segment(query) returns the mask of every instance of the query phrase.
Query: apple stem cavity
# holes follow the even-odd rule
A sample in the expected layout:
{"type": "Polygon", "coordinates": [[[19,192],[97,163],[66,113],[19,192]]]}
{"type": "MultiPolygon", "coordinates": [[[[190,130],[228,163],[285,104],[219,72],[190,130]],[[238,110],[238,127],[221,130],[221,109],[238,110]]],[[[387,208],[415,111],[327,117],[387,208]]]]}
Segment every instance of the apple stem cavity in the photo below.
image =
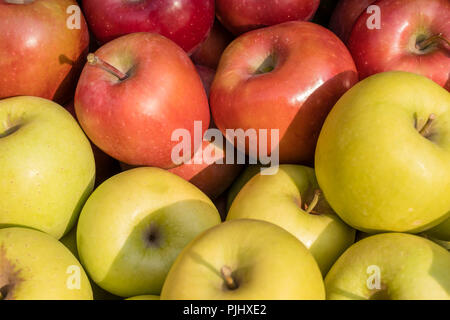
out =
{"type": "Polygon", "coordinates": [[[418,130],[420,134],[424,137],[428,137],[431,133],[432,126],[434,121],[436,118],[435,114],[430,114],[429,118],[420,130],[418,130]]]}
{"type": "Polygon", "coordinates": [[[450,42],[448,39],[444,37],[442,33],[441,33],[434,35],[415,44],[417,49],[422,51],[429,47],[429,46],[439,42],[440,41],[445,43],[449,46],[450,46],[450,42]]]}
{"type": "Polygon", "coordinates": [[[100,67],[111,74],[117,77],[120,81],[125,81],[128,77],[128,75],[119,70],[113,66],[92,53],[88,53],[87,60],[90,65],[94,66],[98,66],[100,67]]]}
{"type": "Polygon", "coordinates": [[[223,266],[220,271],[223,279],[225,281],[226,287],[230,290],[234,290],[238,287],[236,282],[232,276],[232,269],[227,266],[223,266]]]}
{"type": "Polygon", "coordinates": [[[321,193],[322,192],[318,189],[316,190],[315,190],[313,199],[309,205],[305,204],[306,213],[311,214],[315,214],[315,212],[313,212],[314,209],[317,205],[318,204],[321,193]]]}

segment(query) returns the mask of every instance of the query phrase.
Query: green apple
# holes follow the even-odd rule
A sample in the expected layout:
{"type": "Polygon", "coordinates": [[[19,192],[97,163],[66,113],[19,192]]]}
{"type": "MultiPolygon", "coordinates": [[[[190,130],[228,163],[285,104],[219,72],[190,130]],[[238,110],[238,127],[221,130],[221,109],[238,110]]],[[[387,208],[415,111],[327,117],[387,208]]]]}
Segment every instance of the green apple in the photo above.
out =
{"type": "Polygon", "coordinates": [[[163,287],[161,295],[161,300],[270,300],[285,299],[289,300],[306,299],[324,299],[325,295],[323,280],[320,271],[316,262],[305,246],[287,231],[271,223],[257,220],[240,219],[225,222],[206,231],[192,241],[180,254],[171,268],[163,287]]]}
{"type": "Polygon", "coordinates": [[[450,216],[450,93],[429,79],[415,74],[403,72],[387,72],[372,76],[362,81],[346,92],[333,108],[326,120],[319,137],[316,153],[315,165],[318,182],[329,204],[344,221],[355,228],[370,233],[388,231],[418,233],[435,226],[450,216]]]}
{"type": "Polygon", "coordinates": [[[386,233],[368,237],[355,243],[340,257],[330,270],[325,279],[325,283],[327,294],[327,299],[348,299],[399,300],[450,299],[450,252],[431,241],[415,235],[398,233],[386,233]]]}
{"type": "Polygon", "coordinates": [[[95,163],[93,153],[89,142],[82,130],[69,112],[54,102],[36,97],[15,97],[0,100],[0,227],[17,226],[29,227],[43,231],[58,239],[72,228],[86,199],[93,189],[95,177],[95,163]]]}
{"type": "Polygon", "coordinates": [[[232,203],[237,195],[245,184],[254,176],[259,173],[260,173],[262,166],[260,165],[249,165],[239,176],[233,183],[228,191],[227,196],[227,212],[231,207],[232,203]]]}
{"type": "Polygon", "coordinates": [[[158,168],[142,167],[123,172],[107,180],[94,191],[86,203],[80,216],[77,229],[77,246],[80,258],[92,280],[110,293],[123,297],[130,297],[138,295],[158,295],[171,265],[181,250],[199,233],[221,222],[220,215],[211,200],[195,186],[174,174],[158,168]]]}
{"type": "Polygon", "coordinates": [[[137,296],[125,299],[126,300],[160,300],[160,297],[156,295],[140,295],[142,296],[137,296]]]}
{"type": "Polygon", "coordinates": [[[54,238],[40,231],[16,227],[0,229],[0,300],[92,300],[92,290],[86,274],[80,264],[70,251],[54,238]]]}
{"type": "Polygon", "coordinates": [[[425,234],[432,238],[447,242],[450,242],[450,217],[443,222],[436,226],[426,231],[425,234]]]}
{"type": "Polygon", "coordinates": [[[355,240],[355,230],[345,224],[333,211],[320,193],[313,168],[297,165],[280,165],[277,173],[273,175],[258,174],[249,180],[235,198],[227,216],[227,220],[238,219],[256,219],[271,222],[287,230],[301,241],[310,251],[318,264],[324,276],[336,260],[355,240]]]}

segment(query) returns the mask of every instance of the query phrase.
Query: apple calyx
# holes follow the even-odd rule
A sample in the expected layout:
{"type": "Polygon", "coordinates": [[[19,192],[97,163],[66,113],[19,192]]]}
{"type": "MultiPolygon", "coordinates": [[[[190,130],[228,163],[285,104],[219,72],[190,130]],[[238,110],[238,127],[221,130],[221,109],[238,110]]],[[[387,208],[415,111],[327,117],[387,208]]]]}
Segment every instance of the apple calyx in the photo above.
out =
{"type": "Polygon", "coordinates": [[[224,281],[227,288],[227,289],[232,290],[234,290],[238,288],[237,282],[235,280],[232,275],[232,271],[230,267],[226,266],[223,266],[220,271],[222,277],[224,281]]]}
{"type": "Polygon", "coordinates": [[[416,124],[416,128],[421,135],[426,138],[427,138],[430,136],[432,128],[433,123],[436,118],[435,114],[430,114],[426,122],[420,129],[419,129],[416,124]]]}
{"type": "Polygon", "coordinates": [[[266,57],[260,66],[255,70],[254,74],[257,75],[268,73],[269,73],[275,69],[276,65],[276,60],[274,54],[270,54],[270,55],[266,57]]]}
{"type": "Polygon", "coordinates": [[[15,266],[7,259],[6,254],[6,250],[2,245],[0,248],[0,300],[10,300],[14,298],[14,291],[17,286],[22,280],[19,275],[20,275],[20,270],[16,270],[15,266]]]}
{"type": "Polygon", "coordinates": [[[88,63],[92,66],[98,66],[116,77],[121,81],[127,80],[128,76],[128,75],[119,70],[115,67],[100,58],[94,54],[93,53],[89,53],[87,57],[87,59],[88,63]]]}
{"type": "Polygon", "coordinates": [[[416,43],[416,49],[423,51],[427,49],[430,46],[437,43],[442,42],[450,46],[450,41],[446,38],[444,37],[442,33],[439,33],[416,43]]]}
{"type": "Polygon", "coordinates": [[[161,239],[161,235],[160,231],[154,223],[150,223],[149,227],[145,233],[144,236],[144,240],[146,243],[147,247],[159,247],[160,245],[161,239]]]}

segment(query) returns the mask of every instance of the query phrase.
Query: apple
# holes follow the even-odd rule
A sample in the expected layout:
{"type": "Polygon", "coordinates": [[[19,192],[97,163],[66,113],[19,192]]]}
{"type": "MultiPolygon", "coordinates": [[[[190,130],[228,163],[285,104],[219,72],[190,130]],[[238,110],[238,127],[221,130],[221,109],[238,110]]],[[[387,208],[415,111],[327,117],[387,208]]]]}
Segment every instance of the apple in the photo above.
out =
{"type": "Polygon", "coordinates": [[[85,201],[93,189],[95,177],[95,163],[91,147],[88,140],[81,129],[71,115],[64,108],[53,102],[42,98],[22,96],[0,100],[0,226],[20,226],[34,228],[45,232],[58,239],[70,230],[75,223],[85,201]]]}
{"type": "MultiPolygon", "coordinates": [[[[194,146],[194,121],[200,121],[202,126],[202,135],[209,125],[210,116],[207,98],[199,76],[189,58],[180,47],[166,38],[157,34],[145,33],[134,33],[114,40],[101,47],[95,54],[89,55],[89,62],[84,68],[77,86],[75,97],[75,108],[78,120],[91,141],[107,154],[120,161],[132,165],[156,166],[166,169],[176,166],[171,158],[172,148],[179,143],[171,140],[173,132],[178,129],[189,129],[194,146]]],[[[190,154],[182,156],[190,158],[194,150],[190,154]]]]}
{"type": "Polygon", "coordinates": [[[260,172],[262,167],[261,165],[249,165],[243,171],[234,181],[230,188],[229,189],[227,195],[227,211],[230,209],[233,202],[235,198],[240,191],[249,180],[260,172]]]}
{"type": "Polygon", "coordinates": [[[354,25],[358,18],[369,6],[378,0],[340,0],[337,5],[330,19],[329,28],[346,44],[350,35],[354,25]]]}
{"type": "Polygon", "coordinates": [[[443,222],[436,226],[426,231],[425,230],[425,234],[431,238],[443,241],[450,242],[450,217],[443,222]]]}
{"type": "Polygon", "coordinates": [[[79,219],[77,230],[77,246],[81,261],[85,267],[91,279],[102,288],[115,295],[123,297],[130,297],[138,295],[159,295],[167,273],[177,255],[196,235],[220,222],[220,216],[210,199],[198,189],[183,179],[165,170],[157,168],[142,167],[123,172],[107,180],[93,192],[83,209],[79,219]]]}
{"type": "MultiPolygon", "coordinates": [[[[353,60],[345,46],[332,32],[318,25],[307,22],[287,22],[282,24],[249,32],[239,37],[230,44],[223,55],[211,88],[210,103],[215,124],[226,137],[226,129],[254,129],[260,134],[260,130],[267,130],[267,155],[278,146],[272,144],[272,130],[279,130],[279,156],[280,163],[312,163],[317,139],[324,120],[336,101],[357,81],[358,77],[353,60]]],[[[238,142],[234,144],[241,151],[249,151],[249,143],[238,142]]],[[[265,149],[264,145],[258,148],[258,153],[265,149]]],[[[260,140],[256,139],[258,145],[262,145],[260,140]]]]}
{"type": "Polygon", "coordinates": [[[367,22],[373,13],[364,12],[355,23],[348,41],[348,47],[355,61],[361,79],[377,73],[388,71],[405,71],[419,74],[428,77],[443,87],[450,89],[450,79],[449,75],[450,65],[450,23],[450,1],[446,0],[381,0],[374,3],[381,9],[380,29],[368,29],[367,22]]]}
{"type": "MultiPolygon", "coordinates": [[[[98,148],[98,147],[91,142],[91,146],[93,151],[96,167],[96,172],[95,187],[99,186],[102,183],[112,176],[120,172],[121,171],[120,166],[118,161],[109,156],[98,148]]],[[[76,119],[76,115],[73,100],[63,107],[72,114],[71,115],[76,119]]]]}
{"type": "Polygon", "coordinates": [[[92,290],[88,279],[82,267],[70,251],[54,238],[40,231],[24,228],[13,227],[0,229],[0,300],[92,300],[92,290]]]}
{"type": "Polygon", "coordinates": [[[125,299],[128,300],[160,300],[160,297],[156,295],[140,295],[142,296],[137,296],[125,299]]]}
{"type": "Polygon", "coordinates": [[[233,39],[233,35],[228,32],[220,23],[218,20],[215,20],[212,28],[207,38],[195,51],[191,56],[191,58],[195,64],[203,65],[212,69],[216,69],[219,63],[222,54],[225,49],[233,39]]]}
{"type": "Polygon", "coordinates": [[[325,281],[327,300],[367,300],[440,300],[450,300],[449,288],[450,284],[450,253],[443,248],[428,240],[415,235],[396,233],[386,233],[372,236],[357,242],[347,250],[337,261],[326,276],[325,281]]]}
{"type": "Polygon", "coordinates": [[[276,224],[288,231],[303,243],[313,255],[323,275],[325,275],[336,260],[355,241],[355,230],[344,224],[329,206],[324,198],[320,196],[320,192],[313,169],[298,165],[280,165],[278,172],[273,175],[264,175],[260,173],[249,180],[237,195],[227,215],[227,220],[240,219],[253,219],[262,220],[276,224]]]}
{"type": "Polygon", "coordinates": [[[0,99],[8,97],[24,95],[29,96],[36,96],[64,103],[69,100],[73,92],[87,53],[89,42],[89,34],[85,20],[78,6],[78,11],[67,11],[72,6],[76,6],[77,2],[70,0],[34,0],[26,1],[0,0],[0,75],[0,99]],[[79,27],[75,23],[79,21],[79,27]]]}
{"type": "Polygon", "coordinates": [[[411,73],[394,71],[375,75],[363,80],[345,94],[334,107],[325,122],[318,141],[315,164],[317,179],[327,201],[338,215],[351,226],[359,230],[370,233],[388,231],[417,233],[428,229],[440,223],[450,216],[450,137],[449,133],[450,113],[450,93],[425,77],[411,73]]]}
{"type": "Polygon", "coordinates": [[[286,0],[282,1],[276,0],[216,0],[216,15],[220,22],[229,30],[235,34],[238,35],[254,29],[275,25],[288,21],[299,20],[306,21],[311,19],[318,8],[320,0],[286,0]]]}
{"type": "Polygon", "coordinates": [[[215,70],[205,66],[201,65],[195,65],[196,70],[201,80],[207,96],[209,98],[211,86],[215,76],[215,70]]]}
{"type": "Polygon", "coordinates": [[[127,34],[139,32],[151,32],[158,33],[172,40],[189,53],[193,52],[207,37],[213,24],[214,18],[214,0],[143,0],[139,1],[133,0],[83,0],[82,2],[87,21],[96,38],[102,43],[110,41],[116,38],[127,34]]]}
{"type": "Polygon", "coordinates": [[[318,8],[312,20],[311,21],[326,27],[328,26],[330,19],[339,1],[340,0],[321,0],[318,8]]]}
{"type": "Polygon", "coordinates": [[[162,290],[161,300],[235,300],[239,299],[250,300],[296,300],[300,299],[317,300],[324,299],[325,295],[322,277],[316,262],[304,245],[288,232],[273,224],[262,221],[244,219],[225,222],[206,231],[197,237],[181,252],[170,270],[162,290]]]}

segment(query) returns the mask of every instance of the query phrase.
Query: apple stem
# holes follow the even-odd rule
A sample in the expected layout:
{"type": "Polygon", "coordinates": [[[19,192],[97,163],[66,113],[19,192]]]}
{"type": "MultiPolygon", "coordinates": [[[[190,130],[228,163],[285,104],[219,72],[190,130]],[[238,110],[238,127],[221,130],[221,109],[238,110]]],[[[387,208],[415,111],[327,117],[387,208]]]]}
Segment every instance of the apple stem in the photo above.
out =
{"type": "Polygon", "coordinates": [[[420,134],[425,137],[429,136],[430,132],[430,130],[434,121],[436,118],[435,114],[430,114],[430,115],[428,119],[421,129],[419,131],[420,134]]]}
{"type": "Polygon", "coordinates": [[[313,213],[314,208],[315,208],[318,203],[320,197],[321,191],[319,189],[315,190],[315,191],[313,199],[309,205],[306,205],[305,203],[306,208],[306,212],[309,213],[313,213]]]}
{"type": "Polygon", "coordinates": [[[232,269],[227,266],[223,266],[220,271],[221,271],[222,278],[224,279],[226,285],[229,290],[235,290],[237,287],[237,285],[235,281],[232,276],[232,269]]]}
{"type": "Polygon", "coordinates": [[[450,46],[450,41],[446,38],[444,37],[442,33],[440,33],[435,35],[434,35],[416,44],[416,48],[420,50],[424,50],[425,49],[429,46],[438,41],[441,41],[445,43],[449,46],[450,46]]]}
{"type": "Polygon", "coordinates": [[[88,53],[87,60],[90,65],[95,66],[97,65],[106,71],[117,77],[120,81],[124,81],[128,78],[127,74],[122,72],[113,66],[92,53],[88,53]]]}

